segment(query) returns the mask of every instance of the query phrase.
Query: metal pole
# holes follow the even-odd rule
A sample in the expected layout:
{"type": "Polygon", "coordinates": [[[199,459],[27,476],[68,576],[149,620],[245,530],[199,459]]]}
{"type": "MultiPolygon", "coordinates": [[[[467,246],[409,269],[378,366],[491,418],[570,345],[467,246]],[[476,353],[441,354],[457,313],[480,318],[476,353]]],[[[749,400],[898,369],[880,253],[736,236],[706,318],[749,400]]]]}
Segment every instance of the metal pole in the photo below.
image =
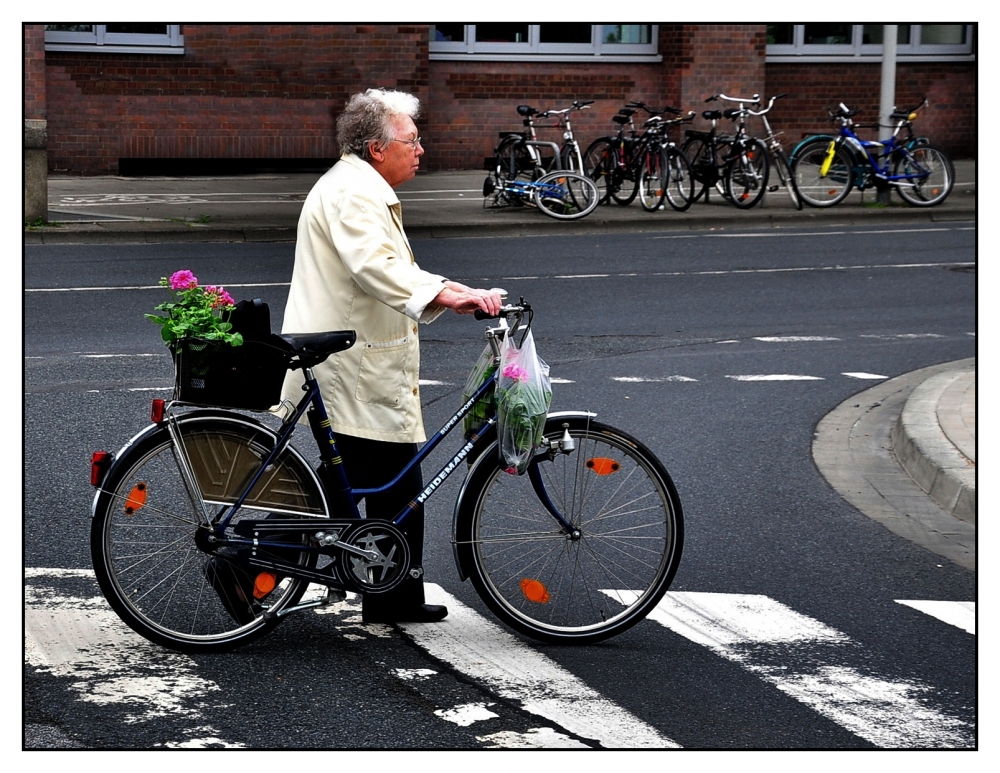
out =
{"type": "MultiPolygon", "coordinates": [[[[896,58],[898,25],[886,23],[883,27],[883,54],[881,74],[881,90],[879,116],[880,127],[891,126],[890,116],[895,107],[895,92],[896,58]]],[[[889,204],[892,190],[886,185],[879,185],[877,195],[877,201],[882,204],[889,204]]],[[[879,139],[884,129],[880,129],[875,139],[879,139]]]]}

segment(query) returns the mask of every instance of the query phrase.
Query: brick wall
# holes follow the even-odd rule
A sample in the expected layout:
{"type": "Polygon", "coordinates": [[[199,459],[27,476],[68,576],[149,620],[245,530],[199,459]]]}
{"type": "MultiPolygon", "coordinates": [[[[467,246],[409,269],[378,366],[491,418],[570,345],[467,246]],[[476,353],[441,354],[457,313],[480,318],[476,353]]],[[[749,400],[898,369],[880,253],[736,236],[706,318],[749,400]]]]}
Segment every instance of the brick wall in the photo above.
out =
{"type": "Polygon", "coordinates": [[[116,174],[119,158],[332,158],[338,155],[333,135],[336,116],[349,95],[369,86],[399,88],[427,98],[427,27],[415,25],[184,25],[184,56],[48,52],[46,56],[49,115],[49,169],[90,174],[116,174]]]}
{"type": "Polygon", "coordinates": [[[45,119],[46,113],[45,63],[44,40],[44,25],[24,25],[24,119],[45,119]]]}
{"type": "MultiPolygon", "coordinates": [[[[787,93],[789,97],[778,102],[769,117],[772,128],[784,130],[789,145],[793,146],[803,137],[813,133],[831,133],[836,127],[827,117],[827,110],[842,102],[850,108],[863,110],[855,120],[864,123],[874,123],[878,118],[880,99],[881,63],[821,64],[772,63],[767,65],[767,94],[787,93]]],[[[915,106],[926,94],[929,104],[914,123],[914,133],[931,138],[931,142],[955,158],[967,158],[976,156],[976,63],[897,63],[895,102],[901,109],[915,106]]],[[[866,139],[875,139],[873,130],[859,130],[859,135],[866,139]]]]}

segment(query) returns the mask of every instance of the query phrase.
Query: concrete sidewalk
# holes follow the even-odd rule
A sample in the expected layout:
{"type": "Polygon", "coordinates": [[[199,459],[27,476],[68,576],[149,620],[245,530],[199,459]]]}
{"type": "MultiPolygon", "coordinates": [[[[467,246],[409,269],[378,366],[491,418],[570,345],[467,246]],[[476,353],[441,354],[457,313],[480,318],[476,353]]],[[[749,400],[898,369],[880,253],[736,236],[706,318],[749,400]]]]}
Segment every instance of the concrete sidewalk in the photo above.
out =
{"type": "MultiPolygon", "coordinates": [[[[971,360],[892,380],[880,389],[886,394],[873,399],[870,414],[846,418],[837,428],[840,438],[852,437],[851,428],[877,417],[878,426],[863,437],[882,437],[891,457],[888,462],[880,450],[866,456],[858,448],[818,445],[817,463],[834,486],[860,509],[899,533],[966,566],[975,566],[976,479],[975,475],[976,441],[975,360],[971,360]],[[864,488],[879,492],[878,498],[856,497],[858,475],[868,481],[864,488]],[[923,504],[904,492],[918,485],[923,504]]],[[[424,173],[398,189],[409,238],[524,236],[618,232],[633,233],[704,229],[746,230],[844,225],[866,226],[976,221],[976,164],[973,160],[955,161],[956,184],[948,199],[937,207],[919,208],[903,204],[895,193],[890,206],[877,206],[875,191],[855,192],[833,208],[795,210],[783,189],[767,193],[761,205],[746,211],[737,209],[716,195],[680,214],[669,208],[648,214],[637,201],[628,206],[604,205],[580,222],[557,221],[530,207],[484,208],[484,171],[424,173]]],[[[320,173],[196,178],[49,177],[49,225],[25,228],[24,244],[294,241],[300,205],[320,173]]]]}

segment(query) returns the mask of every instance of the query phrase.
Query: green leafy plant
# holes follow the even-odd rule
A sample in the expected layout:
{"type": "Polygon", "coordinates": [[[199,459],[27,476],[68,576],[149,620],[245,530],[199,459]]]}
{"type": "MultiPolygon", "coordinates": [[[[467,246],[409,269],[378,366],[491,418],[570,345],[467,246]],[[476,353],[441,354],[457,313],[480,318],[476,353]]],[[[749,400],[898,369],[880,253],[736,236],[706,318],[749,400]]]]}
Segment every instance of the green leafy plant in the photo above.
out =
{"type": "Polygon", "coordinates": [[[235,305],[231,296],[222,287],[210,286],[201,287],[192,271],[182,270],[160,280],[160,285],[168,287],[172,299],[155,307],[154,311],[166,313],[165,315],[149,314],[144,316],[161,327],[161,337],[172,349],[179,339],[190,338],[222,342],[234,346],[243,345],[242,334],[229,332],[233,329],[228,317],[235,305]]]}

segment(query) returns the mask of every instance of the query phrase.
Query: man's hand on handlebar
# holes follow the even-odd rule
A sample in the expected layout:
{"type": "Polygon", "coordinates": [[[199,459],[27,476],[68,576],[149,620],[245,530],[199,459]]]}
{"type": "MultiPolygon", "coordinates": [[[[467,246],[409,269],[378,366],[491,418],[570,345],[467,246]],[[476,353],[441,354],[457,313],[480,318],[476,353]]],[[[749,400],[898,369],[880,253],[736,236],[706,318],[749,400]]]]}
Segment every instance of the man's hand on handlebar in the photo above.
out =
{"type": "Polygon", "coordinates": [[[498,314],[503,303],[503,299],[500,292],[496,288],[490,290],[470,288],[460,283],[449,280],[445,282],[445,289],[440,292],[433,301],[433,304],[451,309],[460,314],[469,314],[479,310],[493,318],[498,314]]]}

